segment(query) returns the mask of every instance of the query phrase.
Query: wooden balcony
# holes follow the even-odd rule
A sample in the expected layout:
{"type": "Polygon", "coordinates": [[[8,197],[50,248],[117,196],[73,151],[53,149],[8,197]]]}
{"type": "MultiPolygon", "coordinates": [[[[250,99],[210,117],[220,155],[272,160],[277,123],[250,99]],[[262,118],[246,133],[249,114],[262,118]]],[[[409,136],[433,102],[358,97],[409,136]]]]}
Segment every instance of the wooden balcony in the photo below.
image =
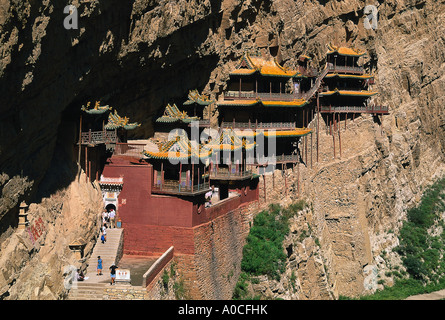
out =
{"type": "Polygon", "coordinates": [[[229,128],[245,130],[247,129],[258,130],[268,130],[272,129],[277,130],[292,130],[297,128],[296,122],[260,122],[254,121],[256,122],[222,122],[221,125],[222,128],[229,128]]]}
{"type": "MultiPolygon", "coordinates": [[[[206,128],[210,127],[210,121],[208,120],[200,120],[198,121],[197,121],[199,129],[200,128],[206,128]]],[[[187,125],[189,126],[187,127],[192,127],[192,123],[191,123],[187,125]]]]}
{"type": "Polygon", "coordinates": [[[224,93],[224,100],[255,100],[260,99],[266,101],[292,101],[304,98],[305,93],[258,93],[254,92],[236,91],[229,91],[224,93]]]}
{"type": "Polygon", "coordinates": [[[81,133],[81,144],[86,145],[91,145],[104,144],[102,143],[108,144],[112,144],[117,142],[117,134],[115,130],[111,131],[106,130],[102,131],[93,131],[89,130],[91,131],[81,133]]]}
{"type": "Polygon", "coordinates": [[[389,114],[389,110],[388,106],[374,105],[370,106],[320,106],[320,112],[323,113],[358,113],[379,114],[389,114]]]}
{"type": "Polygon", "coordinates": [[[234,180],[243,180],[250,179],[252,176],[252,172],[248,170],[249,171],[238,171],[234,168],[233,167],[231,171],[227,168],[217,168],[215,167],[210,173],[210,179],[213,180],[227,180],[225,181],[234,180]]]}
{"type": "Polygon", "coordinates": [[[173,180],[165,180],[164,183],[160,183],[153,185],[152,189],[152,193],[157,194],[177,195],[188,196],[194,196],[202,194],[210,191],[210,186],[208,181],[201,183],[193,185],[186,185],[186,182],[179,183],[179,181],[173,180]]]}
{"type": "Polygon", "coordinates": [[[331,72],[339,73],[352,74],[356,74],[361,75],[365,73],[365,72],[364,68],[360,67],[344,66],[336,65],[335,67],[333,64],[329,63],[327,67],[328,71],[331,72]]]}

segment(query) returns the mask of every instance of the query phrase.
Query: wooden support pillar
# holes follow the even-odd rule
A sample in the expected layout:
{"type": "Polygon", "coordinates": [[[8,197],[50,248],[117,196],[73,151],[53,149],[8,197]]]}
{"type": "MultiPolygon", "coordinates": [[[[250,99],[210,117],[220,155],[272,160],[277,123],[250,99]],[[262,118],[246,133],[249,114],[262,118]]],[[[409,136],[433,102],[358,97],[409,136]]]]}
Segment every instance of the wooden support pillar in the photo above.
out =
{"type": "Polygon", "coordinates": [[[275,168],[272,173],[272,181],[273,189],[275,189],[275,187],[274,180],[275,182],[274,176],[275,168]]]}
{"type": "Polygon", "coordinates": [[[319,96],[317,92],[317,108],[318,112],[317,117],[317,164],[319,161],[319,131],[320,111],[319,96]]]}
{"type": "Polygon", "coordinates": [[[288,195],[287,180],[287,172],[286,174],[287,168],[287,163],[286,165],[286,169],[284,171],[285,189],[285,194],[287,198],[288,195]]]}
{"type": "Polygon", "coordinates": [[[181,183],[182,171],[182,162],[180,162],[179,178],[179,190],[180,188],[181,183]]]}
{"type": "Polygon", "coordinates": [[[264,173],[263,176],[263,182],[264,196],[264,200],[266,203],[266,180],[265,176],[266,177],[264,173]]]}
{"type": "Polygon", "coordinates": [[[91,160],[88,160],[88,178],[90,182],[92,181],[91,176],[91,160]]]}
{"type": "Polygon", "coordinates": [[[333,144],[334,160],[336,155],[335,140],[335,114],[333,117],[333,123],[334,121],[333,126],[334,127],[333,129],[332,136],[333,140],[333,144]]]}
{"type": "MultiPolygon", "coordinates": [[[[192,164],[192,174],[191,181],[192,179],[191,190],[193,193],[194,189],[194,164],[192,164]]],[[[198,178],[199,180],[199,177],[198,178]]]]}
{"type": "Polygon", "coordinates": [[[310,148],[311,160],[311,170],[313,167],[313,135],[311,132],[310,144],[311,144],[310,148]]]}
{"type": "Polygon", "coordinates": [[[329,134],[332,135],[332,119],[329,119],[331,115],[331,114],[328,115],[329,127],[329,134]]]}
{"type": "Polygon", "coordinates": [[[163,162],[161,162],[161,190],[162,190],[164,182],[164,173],[163,166],[163,162]]]}
{"type": "MultiPolygon", "coordinates": [[[[340,124],[338,124],[338,132],[339,142],[339,146],[340,160],[342,156],[341,138],[341,133],[340,124]]],[[[340,114],[338,115],[339,119],[339,123],[340,121],[340,114]]]]}
{"type": "Polygon", "coordinates": [[[89,147],[85,146],[85,168],[86,178],[86,182],[88,182],[88,148],[89,147]]]}
{"type": "Polygon", "coordinates": [[[300,176],[300,169],[299,171],[300,162],[298,162],[297,165],[297,198],[300,198],[300,179],[299,174],[300,176]]]}

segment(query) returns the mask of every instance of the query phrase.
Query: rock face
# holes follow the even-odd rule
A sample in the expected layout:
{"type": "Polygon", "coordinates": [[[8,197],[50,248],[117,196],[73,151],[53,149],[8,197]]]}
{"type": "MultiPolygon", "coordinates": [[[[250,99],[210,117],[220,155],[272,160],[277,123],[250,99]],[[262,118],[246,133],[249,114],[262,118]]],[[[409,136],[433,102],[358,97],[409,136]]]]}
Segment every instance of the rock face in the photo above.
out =
{"type": "MultiPolygon", "coordinates": [[[[320,260],[326,268],[329,280],[318,281],[320,274],[316,260],[298,266],[301,286],[321,284],[309,294],[295,296],[310,298],[364,294],[369,287],[371,270],[385,270],[380,258],[381,251],[395,246],[393,232],[397,232],[406,209],[420,199],[423,188],[444,172],[445,111],[443,107],[444,77],[444,29],[445,6],[440,2],[430,0],[392,1],[379,2],[354,0],[336,1],[249,0],[197,1],[138,0],[131,2],[109,0],[71,1],[78,9],[78,29],[67,30],[63,27],[65,2],[51,1],[0,0],[0,189],[0,221],[3,243],[16,240],[11,231],[16,225],[17,206],[22,200],[43,205],[42,199],[59,198],[57,191],[72,185],[75,156],[72,152],[80,106],[86,102],[99,100],[116,108],[133,120],[144,124],[132,134],[137,138],[145,138],[153,134],[153,118],[160,113],[168,102],[183,103],[189,90],[197,88],[214,97],[223,91],[230,70],[244,50],[256,47],[269,51],[286,66],[294,66],[298,55],[303,53],[312,56],[314,66],[322,65],[327,43],[346,44],[366,50],[370,55],[362,62],[367,69],[375,73],[379,103],[390,106],[390,115],[378,120],[366,115],[348,123],[347,130],[342,131],[342,157],[333,159],[332,138],[321,130],[320,162],[311,169],[301,167],[301,194],[313,207],[312,233],[320,240],[320,260]],[[377,5],[379,13],[378,29],[365,30],[363,9],[368,4],[377,5]]],[[[18,289],[19,279],[27,279],[23,270],[0,264],[4,272],[0,295],[12,297],[31,297],[30,290],[18,289]]],[[[63,291],[39,284],[36,297],[60,296],[63,291]]],[[[59,256],[48,249],[41,249],[35,257],[39,262],[59,256]]],[[[281,201],[285,194],[277,182],[277,190],[269,192],[268,201],[281,201]]],[[[288,200],[296,197],[295,172],[288,172],[291,189],[288,200]]],[[[27,254],[17,253],[17,259],[30,267],[27,254]]],[[[75,211],[73,219],[81,219],[87,207],[75,211]]],[[[62,232],[67,226],[55,224],[55,232],[62,232]]],[[[84,185],[84,192],[94,192],[93,186],[84,185]]],[[[89,235],[90,227],[83,225],[82,232],[89,235]]]]}

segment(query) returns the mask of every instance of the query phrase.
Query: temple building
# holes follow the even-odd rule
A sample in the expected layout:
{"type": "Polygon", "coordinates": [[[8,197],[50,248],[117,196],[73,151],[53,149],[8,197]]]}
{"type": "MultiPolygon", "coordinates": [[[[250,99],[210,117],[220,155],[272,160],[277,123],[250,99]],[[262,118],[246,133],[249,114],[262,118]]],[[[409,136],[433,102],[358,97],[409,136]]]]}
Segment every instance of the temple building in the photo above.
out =
{"type": "MultiPolygon", "coordinates": [[[[190,91],[180,110],[176,104],[168,104],[155,120],[155,136],[149,139],[134,141],[127,140],[127,132],[140,126],[97,102],[94,108],[82,107],[85,122],[80,130],[79,147],[84,149],[84,157],[79,156],[79,164],[84,162],[87,176],[96,175],[103,193],[104,206],[115,207],[124,229],[124,252],[128,254],[159,254],[174,246],[176,253],[194,253],[195,228],[259,199],[259,176],[271,171],[273,175],[278,163],[283,170],[290,164],[297,167],[298,182],[300,163],[308,165],[308,148],[317,145],[317,162],[319,142],[318,134],[320,117],[314,122],[316,114],[323,115],[332,133],[341,113],[352,114],[369,113],[375,115],[388,114],[388,108],[374,105],[372,100],[378,93],[372,89],[374,78],[360,66],[360,59],[365,53],[358,50],[329,45],[326,67],[320,74],[311,66],[311,58],[305,55],[298,57],[295,70],[283,67],[274,57],[246,52],[230,74],[227,88],[216,102],[194,90],[190,91]],[[95,145],[112,146],[112,155],[105,160],[89,158],[95,145]],[[214,102],[218,109],[218,129],[210,128],[210,123],[202,120],[210,118],[210,107],[214,102]],[[92,161],[105,164],[102,170],[90,168],[92,161]],[[198,122],[198,136],[193,138],[193,124],[198,122]],[[269,162],[265,158],[273,158],[273,169],[268,171],[269,162]],[[311,140],[315,129],[317,134],[316,144],[311,140]]],[[[266,179],[263,179],[264,190],[266,198],[266,179]]],[[[284,184],[287,193],[287,179],[285,174],[284,184]]]]}
{"type": "MultiPolygon", "coordinates": [[[[217,137],[204,144],[203,149],[209,150],[211,154],[210,163],[210,180],[212,185],[218,188],[218,195],[220,200],[228,198],[231,192],[235,192],[245,195],[252,194],[251,190],[256,190],[258,183],[258,176],[253,173],[252,168],[254,161],[254,153],[255,143],[246,139],[239,137],[235,131],[231,129],[224,129],[219,132],[217,137]]],[[[255,198],[255,191],[252,198],[255,198]]]]}
{"type": "Polygon", "coordinates": [[[374,84],[374,76],[365,72],[364,68],[358,65],[359,58],[367,53],[356,49],[328,45],[327,62],[326,68],[328,71],[323,80],[322,90],[319,94],[320,99],[319,104],[320,113],[360,113],[383,114],[388,114],[388,108],[370,103],[372,97],[378,95],[378,92],[370,89],[371,85],[374,84]]]}
{"type": "Polygon", "coordinates": [[[94,107],[90,107],[91,103],[89,101],[86,106],[82,106],[81,109],[79,129],[79,138],[77,146],[77,161],[86,174],[86,178],[92,181],[98,180],[99,177],[103,168],[102,166],[106,159],[107,148],[110,143],[115,143],[117,138],[115,132],[109,132],[104,129],[104,124],[111,109],[109,106],[101,106],[100,101],[96,101],[94,107]]]}
{"type": "Polygon", "coordinates": [[[161,141],[165,141],[168,139],[168,135],[172,130],[181,129],[188,133],[191,131],[190,128],[191,123],[201,121],[201,118],[197,116],[191,116],[185,111],[180,111],[176,105],[177,104],[170,105],[169,103],[165,108],[162,115],[156,119],[155,128],[155,134],[154,139],[161,141]]]}
{"type": "Polygon", "coordinates": [[[234,70],[230,74],[230,78],[227,89],[217,103],[218,107],[221,128],[227,128],[253,131],[254,139],[258,141],[257,146],[266,153],[272,140],[276,146],[271,154],[259,154],[254,158],[281,156],[275,159],[278,164],[283,161],[292,162],[299,162],[300,158],[298,154],[297,146],[299,139],[312,133],[312,129],[307,129],[310,112],[310,104],[306,97],[306,93],[310,88],[315,76],[314,70],[309,68],[308,62],[311,58],[305,57],[300,58],[299,70],[290,70],[280,65],[274,58],[255,54],[245,53],[234,70]]]}
{"type": "Polygon", "coordinates": [[[153,166],[153,180],[152,193],[165,194],[187,196],[195,196],[206,193],[210,190],[209,185],[208,172],[208,160],[212,151],[203,148],[197,144],[193,145],[186,134],[182,131],[178,130],[178,134],[176,138],[165,142],[159,142],[149,145],[144,151],[144,155],[148,158],[145,160],[153,166]]]}
{"type": "Polygon", "coordinates": [[[190,115],[200,118],[201,125],[209,126],[210,122],[209,123],[210,115],[210,105],[214,103],[215,101],[211,99],[206,95],[201,94],[196,90],[190,90],[188,95],[188,99],[183,104],[183,109],[190,115]],[[208,112],[206,116],[204,116],[205,109],[207,106],[207,112],[208,112]],[[207,120],[203,119],[207,118],[207,120]]]}

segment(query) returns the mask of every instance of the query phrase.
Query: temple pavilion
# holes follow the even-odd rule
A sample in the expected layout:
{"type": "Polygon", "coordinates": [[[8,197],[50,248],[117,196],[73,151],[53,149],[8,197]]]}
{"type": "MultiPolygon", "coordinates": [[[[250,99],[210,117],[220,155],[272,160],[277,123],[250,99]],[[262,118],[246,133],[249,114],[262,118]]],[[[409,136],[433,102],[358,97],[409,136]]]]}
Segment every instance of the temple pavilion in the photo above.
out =
{"type": "Polygon", "coordinates": [[[276,139],[276,149],[269,156],[276,156],[276,163],[289,162],[296,162],[300,161],[296,146],[300,138],[311,134],[312,130],[307,128],[310,103],[305,97],[306,91],[310,89],[315,75],[313,71],[308,69],[309,57],[302,57],[298,70],[291,70],[280,65],[273,57],[261,55],[257,53],[253,54],[246,52],[231,73],[227,89],[217,103],[219,114],[219,127],[252,131],[252,133],[243,133],[247,135],[253,135],[259,147],[265,146],[263,150],[267,150],[272,138],[276,139]]]}
{"type": "Polygon", "coordinates": [[[319,108],[321,113],[346,113],[353,114],[360,113],[383,114],[388,114],[387,107],[378,106],[370,102],[372,97],[378,95],[377,91],[371,89],[372,84],[374,84],[374,76],[365,72],[364,68],[358,65],[359,59],[367,53],[357,49],[342,47],[338,47],[330,44],[328,47],[326,68],[328,72],[324,78],[321,92],[319,94],[319,108]]]}
{"type": "Polygon", "coordinates": [[[210,126],[209,118],[210,120],[210,108],[209,106],[215,102],[214,100],[209,98],[209,96],[200,93],[196,90],[190,90],[188,94],[188,98],[183,104],[183,108],[185,112],[196,117],[200,118],[201,125],[210,126]],[[204,121],[204,111],[207,106],[207,112],[208,112],[206,121],[204,121]]]}
{"type": "Polygon", "coordinates": [[[202,119],[197,116],[189,116],[186,111],[180,111],[176,104],[171,105],[167,104],[164,111],[163,115],[156,119],[155,128],[155,139],[164,141],[168,139],[168,135],[172,130],[181,129],[186,132],[190,132],[190,126],[192,122],[198,122],[202,119]]]}
{"type": "Polygon", "coordinates": [[[144,155],[148,158],[145,160],[153,166],[153,180],[152,193],[180,195],[186,195],[191,196],[209,191],[208,162],[211,152],[210,150],[202,148],[202,145],[194,143],[190,140],[185,132],[179,129],[177,135],[174,139],[166,141],[155,141],[144,150],[144,155]]]}

